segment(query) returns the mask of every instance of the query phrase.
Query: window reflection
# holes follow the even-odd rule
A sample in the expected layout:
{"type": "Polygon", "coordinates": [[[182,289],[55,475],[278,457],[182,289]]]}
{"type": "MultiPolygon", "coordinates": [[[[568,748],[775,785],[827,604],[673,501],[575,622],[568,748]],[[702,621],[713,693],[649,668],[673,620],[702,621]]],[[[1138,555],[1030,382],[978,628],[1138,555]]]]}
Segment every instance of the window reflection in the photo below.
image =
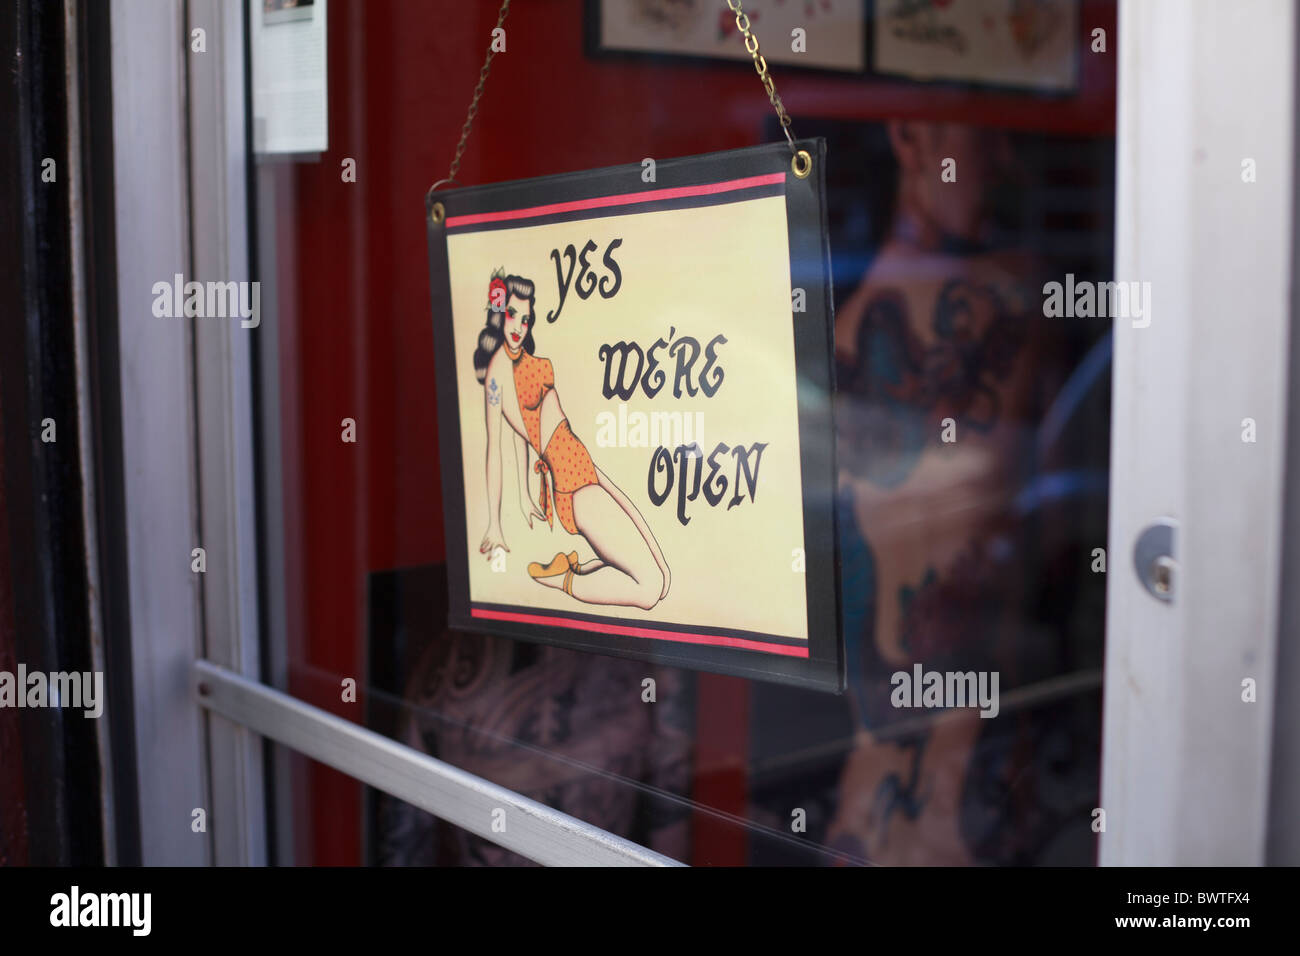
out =
{"type": "MultiPolygon", "coordinates": [[[[1085,58],[1077,96],[1056,99],[789,71],[779,81],[799,135],[828,138],[828,211],[836,309],[838,522],[847,689],[839,696],[448,631],[433,351],[420,198],[446,161],[482,59],[481,26],[439,4],[413,5],[400,19],[366,17],[365,4],[329,3],[331,151],[315,162],[268,161],[258,173],[258,256],[272,347],[262,435],[282,461],[282,495],[283,579],[269,582],[285,605],[285,658],[270,668],[288,690],[487,779],[676,858],[694,864],[1089,864],[1094,862],[1105,575],[1094,571],[1094,549],[1105,548],[1109,436],[1109,326],[1105,320],[1043,317],[1044,282],[1110,278],[1113,204],[1113,63],[1085,58]],[[998,717],[981,719],[977,710],[893,706],[894,674],[924,672],[998,674],[998,717]],[[365,673],[364,718],[338,705],[337,678],[365,673]],[[338,421],[355,419],[358,441],[340,444],[338,421]],[[357,159],[358,180],[340,182],[341,158],[357,159]],[[655,702],[642,701],[644,679],[656,680],[655,702]]],[[[631,161],[652,150],[672,157],[780,138],[749,66],[594,60],[583,51],[578,0],[512,11],[511,50],[542,50],[555,67],[538,93],[534,54],[498,56],[460,178],[468,185],[631,161]],[[652,89],[645,111],[625,108],[652,89]]],[[[290,818],[309,819],[297,846],[301,862],[516,864],[523,859],[377,793],[355,814],[357,784],[315,769],[306,784],[281,790],[290,818]]]]}

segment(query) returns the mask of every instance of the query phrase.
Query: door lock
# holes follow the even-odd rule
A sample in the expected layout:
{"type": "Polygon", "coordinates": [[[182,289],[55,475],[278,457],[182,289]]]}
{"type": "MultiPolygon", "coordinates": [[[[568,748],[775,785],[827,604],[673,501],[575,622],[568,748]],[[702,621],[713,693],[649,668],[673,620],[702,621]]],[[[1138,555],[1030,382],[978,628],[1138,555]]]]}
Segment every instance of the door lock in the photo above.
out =
{"type": "Polygon", "coordinates": [[[1139,578],[1146,590],[1154,597],[1167,603],[1173,602],[1178,568],[1175,556],[1175,533],[1178,525],[1174,519],[1161,517],[1150,524],[1138,535],[1134,551],[1135,568],[1139,578]]]}

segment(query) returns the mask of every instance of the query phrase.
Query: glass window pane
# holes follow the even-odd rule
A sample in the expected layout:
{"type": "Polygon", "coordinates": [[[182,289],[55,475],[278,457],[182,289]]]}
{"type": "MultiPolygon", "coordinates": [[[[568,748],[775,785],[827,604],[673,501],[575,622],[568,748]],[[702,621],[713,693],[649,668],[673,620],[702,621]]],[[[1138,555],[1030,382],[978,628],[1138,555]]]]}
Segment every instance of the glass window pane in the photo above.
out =
{"type": "MultiPolygon", "coordinates": [[[[772,72],[798,135],[826,137],[837,373],[838,524],[847,691],[835,695],[448,630],[445,561],[453,542],[444,525],[423,196],[448,170],[497,15],[490,5],[414,3],[387,17],[357,0],[327,3],[328,148],[316,155],[255,153],[256,252],[263,291],[263,482],[283,504],[262,514],[265,535],[284,544],[269,583],[284,619],[270,669],[285,690],[471,772],[689,864],[1092,864],[1091,810],[1098,802],[1110,402],[1110,320],[1051,314],[1049,283],[1077,289],[1112,278],[1115,63],[1071,39],[1039,75],[994,56],[983,75],[928,83],[899,73],[799,68],[772,59],[772,72]],[[974,708],[924,707],[927,674],[970,675],[974,708]],[[642,700],[644,679],[655,679],[655,702],[642,700]]],[[[457,177],[465,186],[754,145],[780,136],[767,96],[746,60],[635,56],[603,49],[591,16],[606,4],[555,2],[512,6],[457,177]]],[[[293,828],[295,863],[516,864],[522,859],[319,765],[292,758],[277,790],[280,826],[293,828]]],[[[1115,27],[1115,4],[1087,2],[1072,38],[1115,27]]],[[[1042,21],[1029,31],[1049,47],[1061,25],[1042,21]]],[[[632,3],[648,18],[675,5],[632,3]]],[[[724,15],[713,26],[739,45],[724,15]]]]}

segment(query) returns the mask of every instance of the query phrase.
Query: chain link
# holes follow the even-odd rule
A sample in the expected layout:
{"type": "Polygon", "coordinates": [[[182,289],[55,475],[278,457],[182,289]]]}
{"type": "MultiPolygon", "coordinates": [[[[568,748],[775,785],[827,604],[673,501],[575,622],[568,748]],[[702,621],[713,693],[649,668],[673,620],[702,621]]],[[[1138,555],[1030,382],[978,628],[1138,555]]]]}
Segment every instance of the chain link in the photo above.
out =
{"type": "Polygon", "coordinates": [[[746,50],[752,57],[756,71],[778,116],[779,122],[793,152],[795,147],[790,128],[792,121],[775,89],[774,82],[768,70],[766,61],[759,51],[759,42],[757,36],[751,31],[749,18],[742,10],[741,0],[726,0],[728,8],[735,14],[736,24],[744,40],[746,50]]]}
{"type": "Polygon", "coordinates": [[[508,13],[511,0],[503,0],[499,13],[498,18],[479,77],[455,153],[446,179],[454,181],[478,108],[490,70],[490,66],[495,53],[493,46],[495,42],[495,30],[502,27],[508,13]]]}
{"type": "MultiPolygon", "coordinates": [[[[757,36],[751,30],[749,17],[743,12],[741,0],[726,0],[728,8],[735,14],[736,24],[743,38],[746,50],[751,56],[757,74],[778,117],[779,122],[793,153],[796,149],[790,130],[792,121],[775,89],[774,81],[769,73],[765,57],[761,54],[757,36]]],[[[454,181],[469,137],[495,54],[493,47],[495,36],[494,30],[477,83],[446,180],[439,182],[454,181]]],[[[495,29],[501,29],[509,10],[511,0],[502,0],[495,29]]]]}

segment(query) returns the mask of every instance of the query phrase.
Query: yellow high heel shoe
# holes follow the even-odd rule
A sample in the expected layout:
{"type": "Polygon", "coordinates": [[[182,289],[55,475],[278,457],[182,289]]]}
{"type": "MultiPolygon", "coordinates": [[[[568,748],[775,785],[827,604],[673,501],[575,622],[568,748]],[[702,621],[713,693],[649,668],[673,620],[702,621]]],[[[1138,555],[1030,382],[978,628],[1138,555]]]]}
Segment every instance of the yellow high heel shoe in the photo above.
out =
{"type": "Polygon", "coordinates": [[[550,563],[544,566],[538,562],[530,562],[527,569],[530,576],[535,579],[549,578],[566,573],[570,575],[575,571],[578,563],[578,555],[575,551],[567,554],[557,553],[550,563]]]}

